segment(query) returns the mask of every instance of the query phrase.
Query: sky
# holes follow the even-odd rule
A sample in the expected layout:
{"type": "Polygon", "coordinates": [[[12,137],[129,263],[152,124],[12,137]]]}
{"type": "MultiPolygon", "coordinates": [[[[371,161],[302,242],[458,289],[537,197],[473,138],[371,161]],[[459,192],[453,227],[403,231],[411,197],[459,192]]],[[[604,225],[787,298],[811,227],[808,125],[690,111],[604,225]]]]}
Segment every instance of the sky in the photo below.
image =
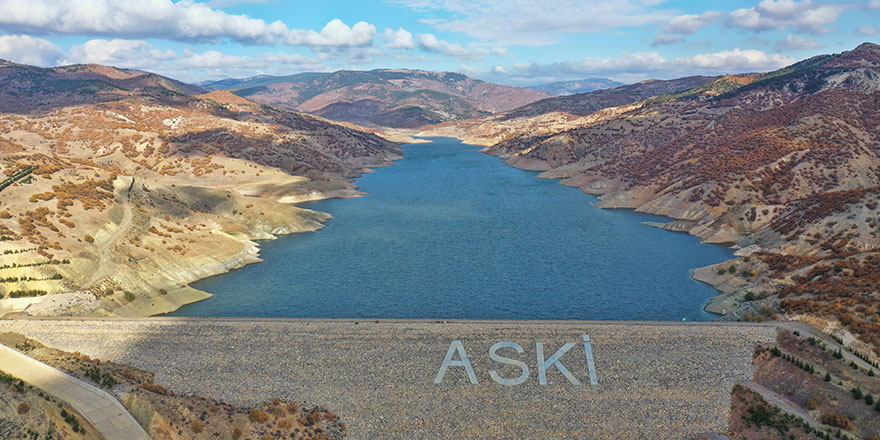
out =
{"type": "Polygon", "coordinates": [[[0,58],[40,66],[94,63],[147,70],[189,82],[265,74],[284,75],[308,71],[365,70],[380,68],[404,68],[458,72],[500,84],[525,85],[598,77],[629,83],[651,78],[664,79],[700,74],[712,75],[773,70],[814,55],[849,50],[864,42],[880,42],[880,1],[746,0],[363,0],[0,0],[0,58]]]}

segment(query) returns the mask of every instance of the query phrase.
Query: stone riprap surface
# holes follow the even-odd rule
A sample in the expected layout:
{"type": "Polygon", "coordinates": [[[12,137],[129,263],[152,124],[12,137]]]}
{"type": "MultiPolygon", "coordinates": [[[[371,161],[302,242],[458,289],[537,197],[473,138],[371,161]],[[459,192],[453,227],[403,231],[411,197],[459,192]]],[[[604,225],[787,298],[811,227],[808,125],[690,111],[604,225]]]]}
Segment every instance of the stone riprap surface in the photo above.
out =
{"type": "Polygon", "coordinates": [[[773,325],[506,321],[465,322],[266,320],[154,319],[124,320],[28,320],[0,321],[0,331],[17,331],[57,348],[124,363],[158,373],[156,381],[179,393],[196,393],[247,406],[279,396],[321,405],[337,413],[348,424],[351,438],[403,439],[434,438],[579,438],[583,439],[684,438],[694,434],[727,429],[730,391],[734,383],[752,378],[752,353],[756,344],[773,342],[776,330],[773,325]],[[490,369],[505,379],[523,376],[523,368],[491,361],[489,347],[502,340],[520,344],[522,354],[510,347],[497,349],[497,355],[522,361],[530,372],[520,385],[499,385],[490,376],[490,369]],[[433,383],[453,340],[461,340],[479,384],[471,383],[464,367],[450,365],[440,385],[433,383]],[[540,385],[536,343],[542,343],[545,360],[568,342],[574,344],[560,359],[563,365],[582,385],[573,385],[556,366],[548,365],[545,385],[540,385]],[[589,334],[598,385],[590,385],[586,352],[582,339],[589,334]]]}

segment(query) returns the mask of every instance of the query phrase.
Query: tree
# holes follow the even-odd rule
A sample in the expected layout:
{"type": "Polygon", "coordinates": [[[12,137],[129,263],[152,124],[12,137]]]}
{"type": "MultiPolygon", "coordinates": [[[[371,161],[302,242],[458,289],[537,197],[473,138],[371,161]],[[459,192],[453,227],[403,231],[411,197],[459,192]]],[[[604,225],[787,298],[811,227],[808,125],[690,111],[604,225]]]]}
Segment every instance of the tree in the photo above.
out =
{"type": "Polygon", "coordinates": [[[827,382],[831,382],[832,379],[830,373],[826,372],[826,374],[824,380],[827,382]]]}
{"type": "Polygon", "coordinates": [[[851,390],[852,396],[853,394],[854,399],[859,400],[863,399],[863,393],[861,389],[857,387],[851,390]]]}
{"type": "Polygon", "coordinates": [[[865,397],[864,399],[867,405],[874,405],[874,398],[872,394],[868,393],[865,397]]]}

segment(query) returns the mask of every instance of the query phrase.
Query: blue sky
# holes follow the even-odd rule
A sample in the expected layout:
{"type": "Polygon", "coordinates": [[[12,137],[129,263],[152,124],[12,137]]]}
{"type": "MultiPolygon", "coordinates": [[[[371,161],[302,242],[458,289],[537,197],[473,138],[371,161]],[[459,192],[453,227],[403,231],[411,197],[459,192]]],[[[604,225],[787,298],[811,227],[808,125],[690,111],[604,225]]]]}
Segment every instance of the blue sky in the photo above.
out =
{"type": "Polygon", "coordinates": [[[775,0],[688,1],[682,0],[555,0],[387,0],[383,1],[217,0],[0,0],[0,58],[43,66],[80,63],[96,63],[149,70],[186,81],[343,69],[408,68],[455,71],[503,84],[528,85],[560,80],[606,77],[626,82],[700,74],[717,74],[772,70],[816,54],[845,51],[865,41],[880,42],[880,0],[849,1],[775,0]]]}

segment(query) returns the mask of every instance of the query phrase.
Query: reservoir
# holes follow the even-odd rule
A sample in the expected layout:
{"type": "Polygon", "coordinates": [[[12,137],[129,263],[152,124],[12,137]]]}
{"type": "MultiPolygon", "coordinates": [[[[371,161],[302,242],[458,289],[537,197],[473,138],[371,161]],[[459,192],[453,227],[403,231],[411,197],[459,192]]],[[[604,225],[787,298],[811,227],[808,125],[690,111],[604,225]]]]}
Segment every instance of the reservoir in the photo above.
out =
{"type": "Polygon", "coordinates": [[[701,244],[696,237],[642,225],[643,221],[665,221],[669,219],[623,210],[594,208],[597,198],[552,180],[537,178],[537,172],[520,170],[455,139],[432,137],[430,143],[405,145],[405,157],[395,165],[363,176],[355,182],[368,196],[352,199],[334,199],[300,204],[305,208],[327,212],[334,216],[322,230],[261,242],[261,256],[265,261],[194,283],[192,287],[215,294],[212,298],[180,308],[172,316],[255,317],[606,320],[710,320],[715,317],[701,309],[716,290],[690,278],[691,269],[732,259],[734,251],[722,246],[701,244]]]}

